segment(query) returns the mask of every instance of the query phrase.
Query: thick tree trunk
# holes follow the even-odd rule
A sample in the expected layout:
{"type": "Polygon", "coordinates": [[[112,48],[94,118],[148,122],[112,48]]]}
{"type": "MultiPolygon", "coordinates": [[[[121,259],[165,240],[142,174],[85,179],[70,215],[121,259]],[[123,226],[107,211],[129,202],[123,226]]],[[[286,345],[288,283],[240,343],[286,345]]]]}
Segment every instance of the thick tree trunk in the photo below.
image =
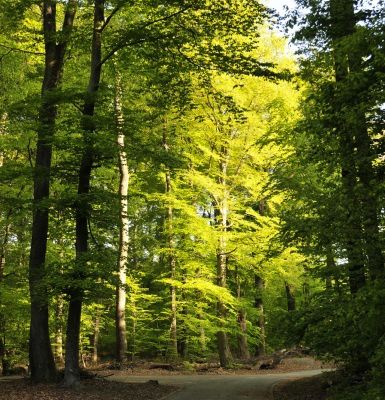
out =
{"type": "MultiPolygon", "coordinates": [[[[88,250],[88,222],[90,215],[90,206],[86,196],[89,194],[92,167],[94,159],[93,141],[92,136],[95,131],[95,126],[93,118],[96,102],[96,95],[98,91],[100,82],[102,63],[101,55],[102,49],[102,27],[104,23],[104,0],[94,0],[94,17],[92,47],[90,78],[85,102],[83,112],[83,130],[85,147],[83,153],[79,171],[78,184],[78,199],[76,205],[76,241],[75,245],[76,251],[76,278],[81,280],[85,273],[85,268],[88,250]]],[[[82,289],[74,287],[70,292],[70,296],[67,326],[67,335],[65,361],[65,368],[64,385],[71,387],[80,385],[79,356],[80,325],[83,294],[82,289]]]]}
{"type": "Polygon", "coordinates": [[[254,302],[255,307],[258,312],[258,316],[257,325],[259,329],[260,333],[260,340],[257,346],[255,355],[258,356],[265,355],[266,342],[265,327],[265,320],[264,313],[263,298],[262,296],[264,288],[264,284],[263,280],[259,275],[255,275],[255,304],[254,302]]]}
{"type": "Polygon", "coordinates": [[[57,106],[52,99],[51,93],[59,87],[64,61],[67,43],[72,27],[78,1],[68,1],[62,31],[57,44],[56,23],[56,1],[43,1],[43,28],[45,44],[45,66],[44,79],[42,87],[42,99],[39,117],[39,126],[34,175],[34,189],[33,200],[34,204],[29,269],[29,280],[31,303],[31,316],[29,346],[29,353],[31,373],[31,379],[35,382],[55,381],[56,377],[56,372],[53,355],[50,343],[48,321],[48,301],[47,290],[43,283],[45,276],[45,260],[47,244],[48,224],[48,208],[41,204],[49,198],[51,160],[52,154],[52,138],[54,134],[57,106]]]}
{"type": "Polygon", "coordinates": [[[247,335],[247,325],[246,312],[243,310],[239,310],[238,313],[238,319],[237,319],[241,333],[239,334],[238,335],[238,350],[239,358],[243,360],[247,360],[250,359],[250,354],[248,346],[247,335]]]}
{"type": "Polygon", "coordinates": [[[291,285],[286,282],[285,283],[285,288],[287,300],[287,309],[290,313],[291,312],[296,310],[296,306],[295,297],[293,291],[292,285],[291,285]]]}
{"type": "Polygon", "coordinates": [[[119,155],[119,161],[120,181],[119,188],[120,210],[120,226],[119,249],[118,264],[119,284],[116,290],[116,314],[115,318],[116,328],[116,359],[118,363],[125,362],[127,350],[126,325],[125,315],[126,301],[126,291],[125,287],[126,283],[128,254],[129,248],[129,230],[128,205],[129,169],[125,150],[124,121],[122,109],[122,94],[121,79],[118,71],[116,72],[115,93],[115,114],[116,126],[118,135],[117,139],[119,155]]]}
{"type": "Polygon", "coordinates": [[[350,273],[349,277],[351,292],[356,293],[365,283],[364,263],[365,257],[360,247],[364,247],[370,274],[372,279],[384,279],[384,261],[379,240],[378,197],[373,166],[374,155],[371,148],[371,139],[368,132],[365,114],[361,101],[360,91],[367,88],[357,88],[355,93],[347,89],[351,77],[363,71],[361,50],[357,49],[354,44],[348,46],[344,41],[356,32],[356,19],[353,0],[330,0],[331,31],[334,55],[336,84],[335,106],[342,157],[342,173],[348,212],[348,217],[346,234],[348,243],[347,247],[350,273]]]}

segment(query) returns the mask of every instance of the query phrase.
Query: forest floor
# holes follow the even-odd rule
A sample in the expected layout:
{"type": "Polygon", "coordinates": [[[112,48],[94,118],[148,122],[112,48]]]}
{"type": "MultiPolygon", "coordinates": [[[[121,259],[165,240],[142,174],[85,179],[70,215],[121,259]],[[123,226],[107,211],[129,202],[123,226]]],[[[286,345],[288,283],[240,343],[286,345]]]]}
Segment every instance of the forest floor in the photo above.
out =
{"type": "Polygon", "coordinates": [[[40,384],[34,385],[27,379],[14,379],[6,380],[0,379],[0,400],[160,400],[177,389],[169,385],[160,385],[156,382],[136,383],[115,382],[103,379],[95,379],[83,381],[79,389],[68,389],[56,384],[40,384]]]}
{"type": "MultiPolygon", "coordinates": [[[[258,399],[258,393],[262,391],[267,392],[271,391],[272,384],[279,383],[276,388],[277,396],[276,400],[322,400],[326,397],[304,397],[304,393],[311,392],[314,388],[312,382],[304,389],[298,389],[302,397],[295,397],[297,382],[308,382],[307,380],[290,382],[287,386],[280,384],[284,380],[308,376],[321,372],[322,367],[328,367],[310,357],[291,357],[283,359],[274,369],[259,369],[263,362],[269,363],[269,356],[265,359],[253,364],[245,365],[239,364],[230,369],[221,369],[217,363],[194,363],[168,364],[153,362],[139,362],[129,365],[123,369],[114,369],[114,365],[108,364],[103,364],[93,370],[95,378],[83,380],[80,388],[76,390],[67,389],[59,385],[32,385],[28,379],[19,379],[11,377],[0,378],[0,400],[146,400],[160,400],[177,391],[182,387],[194,387],[193,382],[197,381],[202,388],[206,387],[209,393],[212,388],[215,397],[224,385],[228,385],[229,390],[239,391],[240,386],[249,385],[252,392],[256,388],[256,394],[252,399],[258,399]],[[294,393],[292,397],[287,397],[286,393],[294,393]],[[302,374],[298,371],[306,371],[302,374]]],[[[180,393],[171,397],[179,398],[180,393]]]]}
{"type": "Polygon", "coordinates": [[[283,381],[274,386],[273,391],[274,400],[328,400],[328,389],[340,380],[338,372],[330,371],[316,376],[283,381]]]}
{"type": "Polygon", "coordinates": [[[133,375],[141,375],[145,376],[158,375],[180,375],[199,374],[232,375],[269,374],[311,370],[330,369],[334,366],[315,359],[310,356],[296,356],[283,358],[274,368],[270,368],[272,361],[272,357],[265,356],[252,363],[244,363],[234,364],[233,368],[225,369],[221,368],[217,362],[207,362],[185,363],[175,364],[171,363],[138,361],[132,364],[128,364],[125,368],[119,369],[114,369],[114,364],[102,364],[93,371],[103,376],[114,375],[118,376],[133,375]],[[263,368],[264,364],[268,368],[263,368]]]}

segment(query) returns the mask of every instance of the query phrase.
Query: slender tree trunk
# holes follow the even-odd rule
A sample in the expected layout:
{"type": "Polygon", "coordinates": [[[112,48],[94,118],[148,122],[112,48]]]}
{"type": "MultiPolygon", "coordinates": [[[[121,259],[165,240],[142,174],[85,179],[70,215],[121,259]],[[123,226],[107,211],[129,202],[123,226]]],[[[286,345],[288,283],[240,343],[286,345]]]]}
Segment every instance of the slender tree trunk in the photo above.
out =
{"type": "Polygon", "coordinates": [[[70,35],[76,10],[77,1],[68,1],[62,30],[57,44],[56,23],[56,1],[43,1],[43,28],[45,44],[45,69],[42,90],[42,98],[39,116],[39,126],[34,175],[33,211],[32,234],[29,265],[29,282],[31,302],[31,316],[29,346],[29,353],[31,373],[31,379],[35,382],[55,381],[56,377],[56,372],[53,355],[50,343],[48,321],[48,302],[47,289],[43,283],[45,276],[45,260],[47,244],[48,224],[48,208],[42,205],[49,197],[51,159],[52,155],[52,139],[54,134],[57,106],[50,93],[58,89],[62,73],[67,42],[70,35]]]}
{"type": "MultiPolygon", "coordinates": [[[[224,145],[221,149],[220,160],[220,175],[219,182],[222,187],[222,197],[219,206],[215,208],[216,222],[220,230],[220,234],[219,243],[217,251],[217,283],[219,287],[226,288],[227,270],[227,243],[226,236],[228,225],[228,215],[229,211],[228,206],[228,197],[229,195],[227,185],[227,174],[228,152],[224,145]]],[[[220,329],[217,333],[218,350],[221,366],[225,368],[229,366],[233,360],[226,332],[222,329],[220,329]]],[[[227,308],[223,301],[219,300],[217,304],[218,317],[221,321],[221,328],[224,326],[224,322],[227,316],[227,308]]]]}
{"type": "Polygon", "coordinates": [[[180,357],[185,358],[187,357],[188,353],[188,335],[185,323],[188,313],[187,307],[184,306],[182,309],[183,321],[179,323],[180,330],[179,337],[177,342],[178,348],[178,353],[180,357]]]}
{"type": "Polygon", "coordinates": [[[285,282],[285,288],[287,300],[287,308],[289,312],[295,311],[296,309],[296,304],[295,297],[293,291],[292,285],[288,284],[290,283],[285,282]]]}
{"type": "Polygon", "coordinates": [[[120,73],[116,70],[115,97],[115,114],[116,126],[118,135],[117,140],[119,152],[119,161],[120,181],[119,188],[120,210],[120,226],[119,249],[118,264],[119,284],[116,290],[116,314],[115,318],[116,326],[116,359],[118,363],[125,362],[127,350],[126,325],[125,315],[126,303],[126,286],[127,266],[129,246],[129,232],[128,203],[129,171],[125,147],[124,122],[122,107],[122,90],[120,73]]]}
{"type": "MultiPolygon", "coordinates": [[[[0,121],[0,135],[3,135],[7,133],[7,129],[8,113],[4,112],[1,116],[0,121]]],[[[0,150],[0,167],[2,167],[4,163],[4,159],[5,155],[4,152],[0,150]]]]}
{"type": "MultiPolygon", "coordinates": [[[[166,231],[168,251],[168,260],[170,276],[173,281],[176,277],[176,268],[175,245],[173,226],[173,209],[170,197],[172,191],[171,172],[168,168],[165,174],[165,191],[168,198],[168,203],[166,217],[166,231]]],[[[170,290],[171,304],[170,338],[170,346],[171,356],[175,358],[178,354],[177,321],[177,312],[176,289],[175,285],[171,284],[170,290]]],[[[166,122],[163,132],[163,147],[167,153],[169,150],[169,146],[167,140],[167,125],[166,122]]]]}
{"type": "Polygon", "coordinates": [[[131,359],[132,363],[135,359],[136,353],[136,349],[137,319],[137,313],[136,304],[134,299],[132,296],[131,303],[132,318],[131,333],[131,359]]]}
{"type": "MultiPolygon", "coordinates": [[[[4,372],[3,361],[5,357],[6,349],[5,344],[5,316],[3,312],[0,312],[0,362],[2,373],[4,376],[4,372]]],[[[0,307],[2,303],[2,300],[1,295],[2,293],[2,288],[4,277],[5,254],[5,245],[3,242],[3,244],[0,248],[0,307]]]]}
{"type": "Polygon", "coordinates": [[[207,347],[207,341],[206,334],[204,326],[201,325],[200,328],[200,333],[199,338],[200,348],[203,355],[207,354],[206,353],[207,347]]]}
{"type": "MultiPolygon", "coordinates": [[[[81,279],[84,276],[88,250],[88,222],[90,215],[90,205],[87,199],[90,189],[91,174],[94,157],[93,141],[92,136],[95,131],[95,124],[93,119],[96,102],[96,95],[98,91],[100,82],[102,63],[101,65],[102,39],[102,28],[104,21],[104,0],[94,0],[94,15],[93,32],[90,76],[86,98],[83,111],[83,126],[84,142],[85,146],[80,164],[78,186],[78,199],[76,205],[76,257],[77,279],[81,279]]],[[[70,294],[66,338],[65,370],[64,385],[70,387],[80,385],[79,354],[80,324],[83,295],[82,289],[77,287],[73,287],[70,294]]]]}
{"type": "Polygon", "coordinates": [[[100,332],[100,313],[98,309],[95,314],[94,325],[94,330],[92,338],[92,360],[94,364],[98,364],[98,348],[100,332]]]}
{"type": "Polygon", "coordinates": [[[338,293],[340,290],[340,286],[337,268],[333,252],[331,245],[326,248],[326,264],[328,275],[326,278],[326,289],[330,289],[330,291],[333,287],[333,279],[334,281],[334,287],[337,291],[338,293]]]}
{"type": "Polygon", "coordinates": [[[58,296],[56,301],[55,318],[55,357],[57,361],[61,363],[64,361],[63,352],[63,312],[64,302],[62,296],[58,296]]]}
{"type": "MultiPolygon", "coordinates": [[[[250,359],[250,354],[248,346],[247,333],[247,322],[246,315],[247,317],[246,311],[241,308],[238,311],[237,321],[239,326],[239,332],[237,337],[238,347],[238,355],[240,359],[245,360],[250,359]]],[[[238,268],[236,268],[237,293],[237,298],[240,303],[241,297],[241,285],[240,278],[238,272],[238,268]]]]}
{"type": "Polygon", "coordinates": [[[257,325],[259,329],[260,333],[260,340],[257,346],[255,355],[258,356],[265,355],[266,342],[265,327],[265,320],[264,313],[263,298],[262,296],[264,288],[264,284],[263,280],[259,275],[255,275],[255,307],[258,312],[258,316],[257,325]]]}

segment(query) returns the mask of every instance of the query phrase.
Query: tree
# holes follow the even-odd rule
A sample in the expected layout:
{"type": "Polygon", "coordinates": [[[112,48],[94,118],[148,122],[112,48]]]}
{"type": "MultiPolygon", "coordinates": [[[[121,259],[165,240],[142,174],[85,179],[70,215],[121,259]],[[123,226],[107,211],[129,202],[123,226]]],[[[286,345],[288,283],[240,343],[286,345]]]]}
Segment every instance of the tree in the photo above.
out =
{"type": "Polygon", "coordinates": [[[56,374],[54,361],[50,343],[48,323],[48,306],[47,291],[43,283],[45,275],[45,263],[48,227],[48,208],[46,204],[49,197],[50,179],[50,171],[52,152],[52,139],[55,129],[55,122],[57,111],[57,104],[55,98],[55,92],[59,87],[63,71],[65,55],[75,16],[77,1],[70,0],[67,4],[61,32],[56,32],[56,1],[43,1],[43,28],[45,47],[45,67],[39,118],[39,125],[34,174],[34,203],[29,271],[31,302],[30,349],[30,359],[31,377],[34,382],[51,381],[56,380],[56,374]]]}
{"type": "Polygon", "coordinates": [[[129,228],[128,205],[128,194],[129,176],[130,178],[127,156],[125,149],[124,118],[122,108],[122,85],[120,73],[116,71],[114,106],[115,110],[116,128],[118,135],[117,139],[119,155],[119,162],[120,182],[119,186],[120,212],[119,246],[118,261],[119,283],[116,289],[116,357],[118,362],[123,362],[126,358],[127,346],[125,314],[126,304],[126,291],[127,265],[129,254],[129,228]]]}

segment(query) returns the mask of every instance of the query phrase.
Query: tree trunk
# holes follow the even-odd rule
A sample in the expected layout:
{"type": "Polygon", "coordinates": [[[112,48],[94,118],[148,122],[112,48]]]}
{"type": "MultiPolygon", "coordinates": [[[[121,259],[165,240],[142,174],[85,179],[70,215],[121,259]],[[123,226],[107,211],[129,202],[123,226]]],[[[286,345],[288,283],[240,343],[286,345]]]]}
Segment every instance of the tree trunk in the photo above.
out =
{"type": "Polygon", "coordinates": [[[61,363],[64,361],[63,352],[63,321],[62,323],[63,315],[63,306],[64,308],[63,299],[61,296],[58,296],[56,301],[55,320],[55,357],[57,361],[61,363]]]}
{"type": "MultiPolygon", "coordinates": [[[[6,348],[5,345],[5,316],[3,312],[0,312],[0,363],[2,371],[3,376],[4,372],[3,361],[5,357],[6,348]]],[[[4,247],[5,247],[4,241],[3,244],[0,248],[0,307],[2,303],[1,295],[3,291],[2,290],[2,286],[4,278],[5,253],[4,247]]]]}
{"type": "Polygon", "coordinates": [[[360,250],[363,245],[367,258],[370,275],[372,279],[384,279],[384,264],[379,237],[378,196],[373,165],[374,156],[371,146],[371,139],[369,135],[366,120],[365,111],[362,106],[360,92],[366,88],[355,88],[355,92],[347,90],[352,75],[359,74],[363,71],[361,50],[357,49],[354,43],[349,46],[344,41],[356,32],[356,19],[353,0],[330,0],[331,32],[333,47],[335,67],[336,87],[335,104],[338,128],[340,138],[342,159],[345,164],[343,168],[343,179],[347,200],[349,220],[347,232],[349,244],[348,253],[350,272],[349,278],[351,291],[354,295],[365,283],[364,265],[365,257],[360,250]]]}
{"type": "Polygon", "coordinates": [[[188,315],[188,311],[186,306],[185,305],[182,309],[182,312],[183,318],[182,325],[180,321],[179,323],[180,331],[177,343],[178,347],[178,353],[180,357],[185,358],[187,357],[188,353],[188,334],[185,323],[186,320],[188,315]]]}
{"type": "Polygon", "coordinates": [[[115,114],[116,126],[118,135],[117,139],[119,155],[119,161],[120,181],[119,188],[120,210],[120,225],[119,248],[118,264],[119,284],[116,289],[116,314],[115,318],[116,328],[116,359],[119,364],[126,360],[127,347],[125,311],[126,305],[126,284],[127,266],[129,246],[129,230],[128,207],[128,201],[129,169],[125,149],[124,122],[122,108],[122,90],[120,73],[116,70],[115,97],[115,114]]]}
{"type": "MultiPolygon", "coordinates": [[[[168,251],[168,260],[170,277],[173,281],[176,277],[176,270],[175,243],[173,227],[173,209],[170,197],[172,191],[171,176],[171,171],[167,168],[165,175],[165,191],[168,198],[168,203],[166,217],[166,231],[168,251]]],[[[171,284],[170,290],[171,310],[170,333],[170,351],[172,357],[176,357],[178,353],[177,326],[177,312],[176,289],[175,285],[171,284]]],[[[167,142],[167,124],[165,123],[163,134],[163,147],[167,153],[169,150],[169,146],[167,142]]]]}
{"type": "MultiPolygon", "coordinates": [[[[0,135],[3,135],[7,133],[7,128],[8,114],[9,113],[5,112],[1,115],[0,122],[0,135]]],[[[4,160],[5,156],[4,152],[0,150],[0,167],[2,167],[4,163],[4,160]]]]}
{"type": "Polygon", "coordinates": [[[239,358],[243,360],[247,360],[250,359],[250,354],[248,346],[247,335],[247,325],[246,312],[243,311],[245,310],[239,310],[238,313],[238,322],[241,333],[239,334],[238,335],[238,348],[239,358]]]}
{"type": "MultiPolygon", "coordinates": [[[[96,95],[98,91],[100,82],[102,64],[101,62],[102,28],[104,21],[104,0],[94,0],[94,18],[90,75],[87,93],[83,111],[83,131],[85,148],[84,148],[79,171],[78,182],[78,199],[76,203],[76,241],[75,245],[76,251],[76,278],[81,280],[85,273],[85,268],[88,250],[88,222],[90,215],[90,205],[87,199],[90,189],[91,172],[94,159],[93,141],[92,136],[95,131],[95,124],[93,119],[96,102],[96,95]]],[[[68,314],[64,385],[70,387],[80,385],[79,354],[80,325],[83,294],[82,288],[73,287],[70,292],[70,297],[68,314]]]]}
{"type": "MultiPolygon", "coordinates": [[[[250,359],[250,354],[248,346],[247,333],[247,326],[246,311],[241,308],[238,311],[237,321],[239,326],[239,332],[237,336],[238,348],[238,357],[243,360],[247,360],[250,359]]],[[[240,278],[238,272],[238,267],[236,267],[237,294],[238,303],[241,299],[241,283],[240,278]]]]}
{"type": "Polygon", "coordinates": [[[334,287],[335,289],[339,294],[340,290],[340,285],[337,266],[335,260],[333,252],[331,246],[328,246],[326,250],[326,262],[327,272],[328,274],[326,278],[326,289],[330,290],[333,289],[333,279],[334,281],[334,287]]]}
{"type": "Polygon", "coordinates": [[[98,364],[98,348],[100,332],[100,314],[99,310],[96,310],[94,324],[94,331],[92,339],[92,360],[94,364],[98,364]]]}
{"type": "Polygon", "coordinates": [[[264,288],[264,284],[263,280],[259,275],[255,275],[255,307],[258,312],[258,316],[257,325],[260,331],[260,340],[257,346],[255,355],[258,356],[265,355],[266,342],[265,329],[265,321],[264,312],[263,299],[262,295],[264,288]]]}
{"type": "MultiPolygon", "coordinates": [[[[220,173],[219,182],[222,187],[222,197],[215,210],[216,223],[220,230],[219,242],[217,252],[217,283],[219,287],[226,288],[227,270],[227,243],[226,236],[228,225],[228,201],[227,174],[228,152],[226,148],[222,146],[220,154],[220,173]]],[[[221,367],[227,368],[231,364],[233,359],[228,342],[228,338],[226,332],[221,328],[217,333],[218,349],[221,367]]],[[[227,311],[226,306],[223,301],[219,300],[217,306],[218,316],[220,320],[220,327],[223,327],[227,316],[227,311]]]]}
{"type": "Polygon", "coordinates": [[[291,285],[286,282],[285,281],[285,286],[287,301],[287,309],[290,313],[291,312],[296,310],[296,306],[295,297],[293,291],[292,285],[291,285]]]}
{"type": "Polygon", "coordinates": [[[42,205],[49,197],[51,159],[52,155],[52,140],[54,133],[57,110],[57,105],[50,94],[58,88],[62,74],[67,43],[72,28],[76,10],[77,1],[68,1],[62,31],[59,36],[60,42],[56,43],[56,1],[43,1],[43,27],[45,46],[45,69],[42,89],[38,136],[34,174],[33,212],[32,233],[29,266],[29,281],[31,304],[31,316],[29,346],[29,354],[31,373],[31,379],[35,382],[55,381],[56,377],[56,371],[49,337],[48,316],[48,302],[47,289],[44,284],[48,226],[48,207],[42,205]]]}

